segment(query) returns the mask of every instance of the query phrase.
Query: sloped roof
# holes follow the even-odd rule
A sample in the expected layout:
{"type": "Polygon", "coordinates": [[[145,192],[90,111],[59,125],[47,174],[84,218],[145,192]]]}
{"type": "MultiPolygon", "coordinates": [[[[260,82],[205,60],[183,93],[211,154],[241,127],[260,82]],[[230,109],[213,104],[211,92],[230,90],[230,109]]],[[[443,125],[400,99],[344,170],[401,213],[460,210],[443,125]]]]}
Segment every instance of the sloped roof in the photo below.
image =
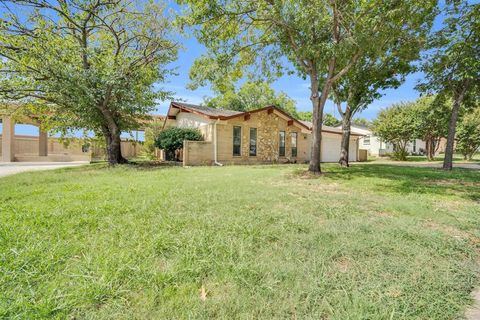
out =
{"type": "MultiPolygon", "coordinates": [[[[326,132],[342,134],[342,125],[335,127],[323,125],[322,127],[322,131],[326,132]]],[[[313,123],[309,121],[302,120],[298,120],[310,128],[310,131],[313,127],[313,123]]],[[[354,126],[352,126],[351,133],[351,135],[354,135],[363,136],[364,134],[355,130],[354,126]]]]}
{"type": "MultiPolygon", "coordinates": [[[[313,126],[312,122],[297,119],[293,117],[280,108],[273,105],[257,109],[244,112],[237,111],[231,110],[219,109],[191,104],[180,102],[171,102],[170,108],[174,107],[183,110],[206,116],[210,118],[215,119],[225,120],[237,117],[243,115],[264,111],[272,109],[275,110],[299,125],[311,131],[313,126]]],[[[342,134],[342,130],[337,128],[323,125],[321,131],[338,134],[342,134]]],[[[353,135],[364,135],[352,130],[351,133],[353,135]]]]}
{"type": "Polygon", "coordinates": [[[234,115],[242,114],[243,112],[231,110],[227,110],[208,107],[204,106],[189,104],[181,102],[172,102],[172,105],[180,108],[181,109],[186,109],[190,111],[195,111],[202,114],[209,116],[216,117],[228,117],[234,115]]]}

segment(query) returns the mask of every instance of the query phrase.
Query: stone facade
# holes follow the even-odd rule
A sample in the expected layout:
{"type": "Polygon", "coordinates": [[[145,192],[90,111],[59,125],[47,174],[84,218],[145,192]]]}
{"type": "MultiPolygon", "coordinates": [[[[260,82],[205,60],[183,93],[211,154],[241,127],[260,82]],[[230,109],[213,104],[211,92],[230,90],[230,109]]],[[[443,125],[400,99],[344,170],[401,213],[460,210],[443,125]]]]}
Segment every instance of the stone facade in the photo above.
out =
{"type": "MultiPolygon", "coordinates": [[[[188,141],[184,143],[184,165],[202,165],[215,163],[215,155],[218,163],[225,164],[286,163],[304,163],[310,161],[311,143],[311,131],[308,126],[294,119],[276,107],[268,107],[248,112],[229,115],[219,115],[218,109],[214,109],[190,105],[178,106],[174,105],[172,112],[168,114],[165,126],[193,127],[198,128],[206,140],[202,142],[188,141]],[[241,127],[240,140],[240,155],[234,155],[234,127],[241,127]],[[257,133],[256,148],[256,155],[250,156],[250,128],[255,128],[257,133]],[[285,132],[285,155],[280,156],[280,132],[285,132]],[[292,139],[296,135],[297,148],[296,157],[292,153],[292,139]],[[203,114],[204,121],[200,121],[203,114]],[[215,135],[217,139],[215,144],[215,135]]],[[[341,131],[327,126],[322,135],[322,161],[331,162],[337,162],[340,154],[341,131]]],[[[358,135],[352,135],[351,142],[350,161],[358,161],[358,135]]]]}
{"type": "MultiPolygon", "coordinates": [[[[217,121],[217,158],[218,162],[228,164],[236,164],[286,162],[304,162],[309,160],[309,134],[308,130],[297,123],[289,124],[289,120],[282,116],[265,110],[260,112],[252,113],[247,120],[242,116],[223,121],[217,121]],[[233,156],[233,128],[236,126],[241,127],[241,156],[233,156]],[[257,152],[256,156],[249,156],[250,146],[250,128],[257,128],[257,152]],[[279,131],[285,131],[285,156],[279,157],[279,131]],[[297,156],[292,158],[292,132],[297,133],[297,156]]],[[[195,142],[188,141],[189,156],[184,165],[194,165],[206,162],[205,158],[210,156],[213,162],[214,155],[213,144],[194,147],[195,142]],[[194,153],[201,161],[194,160],[193,155],[194,153]],[[199,152],[204,152],[200,156],[199,152]]],[[[214,131],[214,123],[209,124],[198,128],[208,142],[213,142],[213,134],[205,134],[214,131]]]]}

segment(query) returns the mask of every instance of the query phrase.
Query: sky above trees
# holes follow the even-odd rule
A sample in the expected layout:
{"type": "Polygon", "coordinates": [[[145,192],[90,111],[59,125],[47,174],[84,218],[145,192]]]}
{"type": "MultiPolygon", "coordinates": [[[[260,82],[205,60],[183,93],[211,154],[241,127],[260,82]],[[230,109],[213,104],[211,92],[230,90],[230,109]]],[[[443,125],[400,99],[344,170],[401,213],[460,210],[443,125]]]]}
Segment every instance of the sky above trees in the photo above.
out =
{"type": "MultiPolygon", "coordinates": [[[[197,42],[193,36],[186,38],[179,35],[178,40],[183,44],[183,50],[179,51],[178,59],[170,65],[176,68],[177,75],[169,77],[167,83],[162,85],[163,88],[175,92],[176,99],[182,99],[190,103],[202,103],[206,96],[212,97],[214,94],[209,87],[204,87],[194,90],[190,90],[186,88],[189,81],[189,71],[195,59],[199,57],[205,50],[203,46],[197,42]]],[[[369,119],[374,119],[381,109],[402,101],[412,101],[419,97],[419,92],[414,89],[415,85],[425,77],[420,71],[407,76],[406,81],[397,89],[384,90],[384,96],[376,100],[364,111],[356,116],[369,119]]],[[[276,91],[283,91],[290,97],[296,101],[296,106],[298,111],[311,111],[311,103],[309,99],[309,81],[294,75],[285,75],[273,83],[272,86],[276,91]]],[[[156,113],[166,115],[170,101],[159,101],[158,107],[156,113]]],[[[325,108],[325,113],[330,113],[339,118],[338,112],[332,102],[328,101],[325,108]]],[[[35,129],[22,126],[17,127],[17,134],[36,134],[35,129]]],[[[433,30],[441,29],[443,17],[440,16],[436,19],[433,30]]],[[[177,12],[178,8],[176,4],[170,2],[169,7],[177,12]]]]}
{"type": "MultiPolygon", "coordinates": [[[[180,52],[178,60],[171,64],[177,67],[178,75],[170,78],[170,82],[163,86],[167,89],[176,92],[176,97],[184,99],[189,103],[198,104],[203,102],[205,96],[214,96],[214,93],[207,86],[193,91],[186,88],[189,81],[189,71],[195,59],[205,52],[204,47],[196,41],[194,37],[189,38],[180,38],[185,50],[180,52]]],[[[369,119],[374,119],[381,109],[402,101],[412,101],[419,97],[419,92],[415,90],[416,84],[423,79],[423,73],[417,72],[407,76],[406,81],[397,89],[384,90],[385,95],[371,104],[366,110],[356,116],[369,119]]],[[[277,91],[282,91],[297,102],[296,106],[298,111],[311,111],[311,103],[309,99],[309,81],[301,78],[295,75],[285,75],[271,85],[277,91]]],[[[328,101],[325,108],[325,112],[333,114],[339,118],[338,112],[332,102],[328,101]]],[[[169,101],[159,102],[158,114],[166,114],[169,105],[169,101]]],[[[439,16],[435,21],[433,29],[436,30],[441,29],[443,17],[439,16]]],[[[171,5],[172,9],[177,10],[176,5],[171,5]]]]}

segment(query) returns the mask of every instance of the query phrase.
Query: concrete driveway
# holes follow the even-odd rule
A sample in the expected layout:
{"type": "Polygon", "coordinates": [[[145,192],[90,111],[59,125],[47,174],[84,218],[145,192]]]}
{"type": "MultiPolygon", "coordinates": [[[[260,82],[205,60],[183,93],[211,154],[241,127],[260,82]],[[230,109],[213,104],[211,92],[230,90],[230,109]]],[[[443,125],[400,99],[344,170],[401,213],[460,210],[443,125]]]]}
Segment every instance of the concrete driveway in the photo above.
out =
{"type": "Polygon", "coordinates": [[[33,171],[49,170],[68,167],[72,167],[84,165],[90,163],[87,161],[80,161],[76,162],[11,162],[13,163],[0,162],[0,177],[11,175],[22,172],[33,171]]]}

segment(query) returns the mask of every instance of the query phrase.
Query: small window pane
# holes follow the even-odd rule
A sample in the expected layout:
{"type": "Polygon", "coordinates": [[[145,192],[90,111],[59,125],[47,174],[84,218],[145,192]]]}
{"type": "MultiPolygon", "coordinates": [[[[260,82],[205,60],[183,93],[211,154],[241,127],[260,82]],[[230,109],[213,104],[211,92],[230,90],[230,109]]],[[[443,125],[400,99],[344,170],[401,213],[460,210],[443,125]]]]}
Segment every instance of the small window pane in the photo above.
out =
{"type": "Polygon", "coordinates": [[[233,128],[233,155],[236,156],[240,156],[241,154],[241,127],[235,126],[233,128]]]}
{"type": "Polygon", "coordinates": [[[291,147],[292,145],[291,156],[293,157],[297,157],[297,134],[298,133],[294,132],[292,133],[291,134],[291,147]]]}
{"type": "Polygon", "coordinates": [[[364,137],[364,139],[363,144],[366,145],[370,145],[370,135],[369,137],[368,135],[364,137]]]}
{"type": "Polygon", "coordinates": [[[281,156],[281,157],[285,156],[285,131],[280,131],[279,136],[279,156],[281,156]]]}
{"type": "Polygon", "coordinates": [[[252,156],[256,156],[257,152],[257,129],[255,128],[250,128],[250,144],[249,155],[252,156]]]}

